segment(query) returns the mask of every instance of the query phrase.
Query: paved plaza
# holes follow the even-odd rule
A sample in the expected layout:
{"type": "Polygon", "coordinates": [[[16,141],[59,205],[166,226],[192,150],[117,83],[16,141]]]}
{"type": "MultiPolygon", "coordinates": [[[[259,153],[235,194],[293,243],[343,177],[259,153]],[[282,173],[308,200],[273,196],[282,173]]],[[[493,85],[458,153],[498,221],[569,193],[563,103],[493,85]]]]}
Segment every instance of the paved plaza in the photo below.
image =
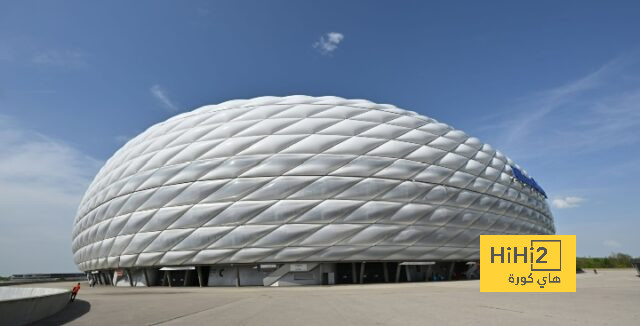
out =
{"type": "MultiPolygon", "coordinates": [[[[222,288],[177,288],[155,287],[151,288],[103,287],[90,288],[84,284],[76,301],[68,305],[62,312],[39,323],[45,325],[66,323],[73,325],[252,325],[441,325],[635,325],[640,319],[640,279],[632,269],[601,270],[595,275],[591,270],[577,276],[577,293],[479,293],[479,281],[462,281],[415,283],[295,287],[284,288],[262,287],[222,288]]],[[[52,287],[71,287],[73,283],[47,283],[39,286],[52,287]]]]}

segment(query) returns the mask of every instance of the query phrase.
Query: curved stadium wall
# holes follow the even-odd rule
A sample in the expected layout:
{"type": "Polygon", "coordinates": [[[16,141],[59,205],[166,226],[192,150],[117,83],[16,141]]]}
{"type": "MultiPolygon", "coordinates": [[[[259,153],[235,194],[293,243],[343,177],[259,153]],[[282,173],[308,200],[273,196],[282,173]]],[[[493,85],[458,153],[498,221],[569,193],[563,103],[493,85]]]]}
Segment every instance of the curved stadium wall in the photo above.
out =
{"type": "MultiPolygon", "coordinates": [[[[319,263],[380,262],[465,262],[479,259],[479,235],[484,234],[554,234],[554,224],[543,189],[509,158],[478,140],[433,119],[389,105],[332,97],[288,96],[235,100],[199,108],[158,123],[130,141],[113,155],[99,172],[83,197],[74,222],[72,248],[76,264],[83,272],[152,269],[157,274],[162,267],[170,268],[206,266],[210,274],[218,266],[250,266],[268,276],[268,268],[279,269],[285,265],[309,263],[309,270],[319,263]]],[[[151,280],[144,274],[145,283],[159,283],[151,280]]]]}

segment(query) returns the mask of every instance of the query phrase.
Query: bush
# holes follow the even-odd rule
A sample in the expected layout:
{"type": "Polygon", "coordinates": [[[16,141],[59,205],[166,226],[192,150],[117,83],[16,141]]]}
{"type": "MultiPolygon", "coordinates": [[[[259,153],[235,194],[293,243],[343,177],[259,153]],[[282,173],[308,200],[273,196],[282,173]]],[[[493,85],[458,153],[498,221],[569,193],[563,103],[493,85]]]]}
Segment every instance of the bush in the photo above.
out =
{"type": "Polygon", "coordinates": [[[631,256],[626,254],[620,253],[613,253],[607,257],[603,258],[581,257],[576,258],[576,268],[588,269],[589,268],[631,268],[632,266],[631,262],[632,258],[631,256]]]}

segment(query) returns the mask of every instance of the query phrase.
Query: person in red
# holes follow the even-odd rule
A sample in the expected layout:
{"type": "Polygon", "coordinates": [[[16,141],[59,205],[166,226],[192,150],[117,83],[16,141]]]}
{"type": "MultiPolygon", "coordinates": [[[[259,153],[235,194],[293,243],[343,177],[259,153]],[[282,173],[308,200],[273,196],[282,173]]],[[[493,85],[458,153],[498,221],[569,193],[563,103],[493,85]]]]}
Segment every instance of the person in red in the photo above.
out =
{"type": "Polygon", "coordinates": [[[71,295],[70,302],[74,301],[74,300],[80,289],[80,283],[78,283],[72,288],[71,293],[71,295]]]}

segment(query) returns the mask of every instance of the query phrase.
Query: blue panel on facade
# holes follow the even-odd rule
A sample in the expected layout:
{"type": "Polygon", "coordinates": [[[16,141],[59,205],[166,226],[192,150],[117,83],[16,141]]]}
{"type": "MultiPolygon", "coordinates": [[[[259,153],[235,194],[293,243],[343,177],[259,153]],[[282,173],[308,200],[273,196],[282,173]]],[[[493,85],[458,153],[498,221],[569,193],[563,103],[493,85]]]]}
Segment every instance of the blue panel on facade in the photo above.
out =
{"type": "Polygon", "coordinates": [[[524,183],[540,193],[546,198],[547,198],[547,196],[545,192],[542,188],[543,187],[539,186],[535,180],[526,176],[517,168],[513,166],[511,166],[513,173],[514,177],[521,182],[524,183]]]}

